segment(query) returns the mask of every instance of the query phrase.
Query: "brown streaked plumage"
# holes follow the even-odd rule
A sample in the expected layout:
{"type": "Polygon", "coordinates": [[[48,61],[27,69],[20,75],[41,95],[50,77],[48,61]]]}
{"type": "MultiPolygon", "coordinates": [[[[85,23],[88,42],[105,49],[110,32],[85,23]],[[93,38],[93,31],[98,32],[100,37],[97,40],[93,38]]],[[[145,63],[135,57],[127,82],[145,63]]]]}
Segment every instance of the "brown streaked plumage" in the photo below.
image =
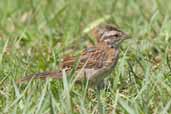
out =
{"type": "MultiPolygon", "coordinates": [[[[121,42],[125,39],[127,35],[125,33],[110,25],[99,25],[92,30],[93,34],[97,41],[97,44],[94,46],[84,49],[79,58],[78,60],[78,57],[70,56],[72,57],[64,57],[62,63],[61,61],[60,67],[61,69],[65,69],[67,74],[70,72],[76,62],[79,60],[79,62],[75,72],[77,77],[77,82],[80,82],[86,79],[90,81],[88,82],[92,85],[97,85],[112,71],[116,64],[118,59],[119,53],[119,46],[121,42]]],[[[60,79],[64,76],[62,76],[62,71],[55,71],[53,72],[49,71],[51,72],[46,72],[34,74],[26,77],[20,80],[18,80],[19,83],[27,81],[33,78],[34,79],[44,79],[50,77],[56,79],[60,79]]]]}

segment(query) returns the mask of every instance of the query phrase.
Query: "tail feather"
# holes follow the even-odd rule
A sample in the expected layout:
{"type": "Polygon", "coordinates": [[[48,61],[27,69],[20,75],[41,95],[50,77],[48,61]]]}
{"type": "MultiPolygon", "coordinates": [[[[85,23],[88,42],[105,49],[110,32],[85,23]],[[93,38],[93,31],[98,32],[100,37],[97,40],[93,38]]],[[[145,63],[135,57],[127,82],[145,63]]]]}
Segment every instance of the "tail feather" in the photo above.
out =
{"type": "Polygon", "coordinates": [[[43,79],[50,78],[57,79],[61,79],[62,77],[62,72],[55,71],[53,72],[43,72],[30,75],[27,76],[19,80],[17,80],[17,83],[23,83],[31,80],[32,79],[43,79]]]}

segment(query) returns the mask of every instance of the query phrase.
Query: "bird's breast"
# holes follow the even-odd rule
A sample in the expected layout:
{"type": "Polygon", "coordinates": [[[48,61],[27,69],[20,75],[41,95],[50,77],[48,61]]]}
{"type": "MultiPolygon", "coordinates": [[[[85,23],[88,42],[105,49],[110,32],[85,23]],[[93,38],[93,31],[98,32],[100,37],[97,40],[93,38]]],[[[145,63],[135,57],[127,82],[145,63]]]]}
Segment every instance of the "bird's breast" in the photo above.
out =
{"type": "Polygon", "coordinates": [[[119,49],[117,48],[111,48],[110,49],[109,48],[107,52],[106,56],[107,54],[107,59],[105,61],[105,66],[108,67],[113,67],[111,68],[115,67],[116,64],[118,60],[119,56],[119,49]]]}

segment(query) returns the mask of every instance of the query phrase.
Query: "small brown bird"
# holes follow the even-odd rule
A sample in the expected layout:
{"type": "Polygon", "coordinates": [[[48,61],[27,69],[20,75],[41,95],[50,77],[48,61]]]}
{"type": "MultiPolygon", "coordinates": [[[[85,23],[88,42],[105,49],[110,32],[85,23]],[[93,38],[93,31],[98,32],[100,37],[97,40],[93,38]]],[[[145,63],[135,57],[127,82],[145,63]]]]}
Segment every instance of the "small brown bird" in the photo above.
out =
{"type": "MultiPolygon", "coordinates": [[[[77,61],[78,61],[78,66],[77,64],[75,74],[76,82],[80,82],[84,80],[88,80],[90,85],[98,85],[102,82],[105,77],[109,75],[113,70],[118,60],[119,54],[119,46],[122,41],[126,39],[127,39],[127,34],[116,28],[111,25],[97,25],[92,31],[93,35],[96,39],[98,43],[94,46],[84,49],[79,58],[74,56],[69,57],[65,57],[60,65],[60,68],[65,70],[67,75],[68,74],[69,74],[71,70],[74,66],[77,61]]],[[[40,73],[32,74],[34,75],[27,76],[17,82],[21,83],[27,81],[28,81],[33,78],[34,79],[44,79],[48,78],[61,79],[63,78],[63,75],[62,70],[60,71],[52,71],[40,73]]]]}

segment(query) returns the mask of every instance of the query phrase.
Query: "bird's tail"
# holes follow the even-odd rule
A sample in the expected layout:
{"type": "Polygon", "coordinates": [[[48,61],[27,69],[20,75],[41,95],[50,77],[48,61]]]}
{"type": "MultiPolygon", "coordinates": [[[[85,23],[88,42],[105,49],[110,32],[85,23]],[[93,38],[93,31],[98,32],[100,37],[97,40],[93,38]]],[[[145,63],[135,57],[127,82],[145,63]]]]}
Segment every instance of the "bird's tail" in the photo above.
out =
{"type": "Polygon", "coordinates": [[[53,72],[43,72],[30,75],[27,76],[21,79],[17,80],[17,83],[23,83],[31,80],[32,79],[43,79],[50,78],[57,79],[61,79],[62,77],[62,72],[58,71],[60,72],[56,71],[51,71],[53,72]]]}

